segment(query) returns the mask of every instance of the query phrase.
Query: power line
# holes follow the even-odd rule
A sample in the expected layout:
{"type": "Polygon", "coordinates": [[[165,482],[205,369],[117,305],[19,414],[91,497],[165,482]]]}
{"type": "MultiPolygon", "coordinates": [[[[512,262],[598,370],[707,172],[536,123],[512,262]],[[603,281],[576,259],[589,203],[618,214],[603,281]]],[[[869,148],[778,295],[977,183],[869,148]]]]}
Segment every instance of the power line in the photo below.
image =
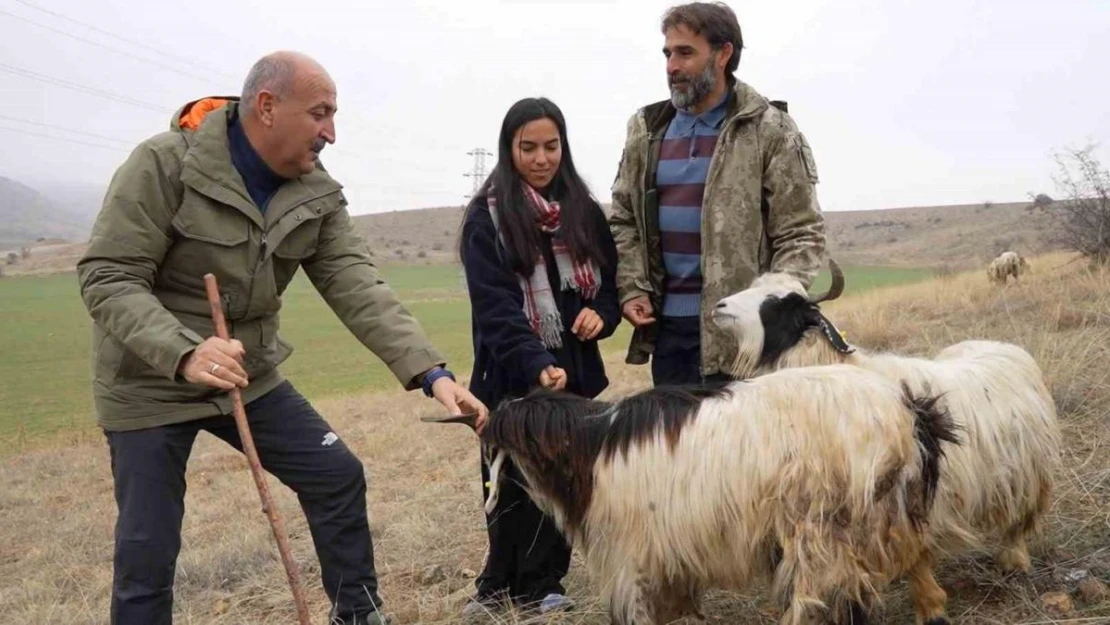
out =
{"type": "Polygon", "coordinates": [[[24,134],[32,136],[51,139],[89,146],[126,152],[130,152],[132,150],[123,147],[101,143],[95,143],[78,139],[59,137],[18,128],[14,128],[0,125],[0,130],[5,130],[24,134]]]}
{"type": "MultiPolygon", "coordinates": [[[[148,50],[177,61],[192,65],[197,65],[196,60],[164,52],[155,47],[122,37],[112,32],[73,18],[62,13],[56,12],[26,0],[13,0],[20,4],[41,12],[75,24],[125,43],[148,50]]],[[[235,79],[233,75],[211,67],[198,65],[198,66],[217,74],[235,79]]]]}
{"type": "Polygon", "coordinates": [[[215,84],[219,83],[209,77],[195,74],[167,64],[148,58],[143,57],[99,43],[95,41],[52,27],[19,15],[0,9],[0,15],[23,21],[47,30],[118,54],[174,71],[180,74],[215,84]]]}
{"type": "MultiPolygon", "coordinates": [[[[167,108],[126,96],[0,63],[0,71],[5,71],[53,85],[67,88],[153,111],[160,112],[172,112],[167,108]]],[[[175,71],[180,74],[207,81],[212,81],[209,77],[201,76],[155,60],[138,56],[79,36],[1,9],[0,14],[109,51],[175,71]]],[[[162,56],[192,65],[197,65],[193,60],[167,53],[156,48],[118,35],[112,32],[52,10],[45,8],[27,0],[14,0],[29,8],[83,27],[125,43],[151,51],[162,56]]],[[[479,187],[485,176],[484,159],[476,171],[474,186],[475,190],[479,187]]],[[[373,161],[374,157],[353,151],[339,150],[354,158],[373,161]]],[[[438,170],[424,166],[407,164],[408,169],[420,169],[429,173],[438,173],[438,170]]],[[[23,120],[17,120],[24,122],[86,135],[91,134],[23,120]]],[[[227,73],[207,67],[199,66],[214,73],[232,77],[227,73]]],[[[96,137],[113,141],[117,140],[96,135],[96,137]]],[[[483,151],[487,155],[493,155],[483,151]]]]}
{"type": "Polygon", "coordinates": [[[470,197],[476,196],[480,187],[487,177],[485,161],[486,156],[493,156],[493,154],[482,148],[476,148],[466,153],[474,158],[474,163],[472,171],[468,173],[464,173],[463,176],[472,178],[472,191],[470,197]]]}
{"type": "Polygon", "coordinates": [[[161,113],[173,113],[171,109],[156,104],[143,101],[119,94],[83,85],[25,69],[0,63],[0,71],[4,71],[43,82],[94,95],[119,102],[161,113]]]}
{"type": "Polygon", "coordinates": [[[130,150],[136,143],[127,141],[104,135],[52,125],[0,114],[0,119],[38,126],[53,130],[72,133],[82,135],[93,138],[122,144],[130,150]]]}

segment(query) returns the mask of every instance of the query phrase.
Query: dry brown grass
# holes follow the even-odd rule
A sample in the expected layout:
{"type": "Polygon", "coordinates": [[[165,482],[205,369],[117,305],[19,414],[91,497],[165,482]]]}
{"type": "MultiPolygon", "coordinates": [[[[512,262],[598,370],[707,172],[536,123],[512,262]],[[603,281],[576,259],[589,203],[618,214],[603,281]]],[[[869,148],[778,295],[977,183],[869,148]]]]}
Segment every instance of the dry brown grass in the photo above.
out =
{"type": "MultiPolygon", "coordinates": [[[[955,275],[940,281],[874,292],[828,305],[828,312],[853,342],[869,348],[931,353],[952,342],[972,337],[1010,340],[1029,348],[1043,368],[1060,408],[1066,436],[1066,461],[1043,538],[1033,543],[1034,570],[1031,575],[1002,576],[982,553],[944,563],[938,577],[950,594],[950,616],[964,624],[1110,623],[1110,605],[1081,602],[1064,575],[1078,569],[1105,580],[1110,577],[1110,358],[1110,271],[1092,272],[1064,255],[1033,259],[1034,274],[1005,288],[989,285],[982,271],[955,275]],[[1066,616],[1046,614],[1037,597],[1047,590],[1073,592],[1075,610],[1066,616]]],[[[364,461],[370,481],[370,513],[383,596],[401,623],[452,623],[473,584],[471,573],[480,569],[485,542],[475,440],[464,428],[421,424],[417,417],[437,410],[431,402],[414,394],[393,393],[319,400],[317,406],[364,461]],[[447,579],[433,584],[419,583],[422,570],[442,565],[447,579]]],[[[33,451],[3,462],[0,477],[0,623],[106,623],[111,570],[112,525],[115,515],[106,449],[101,439],[72,446],[33,451]]],[[[294,623],[289,590],[253,483],[241,457],[210,436],[201,435],[190,464],[183,550],[178,564],[177,624],[294,623]]],[[[320,623],[327,609],[304,520],[290,492],[271,479],[320,623]]],[[[777,615],[755,591],[745,597],[716,591],[706,601],[710,623],[774,623],[777,615]]],[[[546,622],[594,625],[608,622],[593,598],[597,595],[576,554],[567,585],[585,609],[546,622]]],[[[646,368],[628,368],[615,359],[610,362],[614,385],[605,395],[618,396],[648,385],[646,368]]],[[[905,587],[897,586],[875,620],[881,624],[913,621],[905,587]]],[[[523,614],[501,614],[494,623],[523,623],[523,614]]]]}

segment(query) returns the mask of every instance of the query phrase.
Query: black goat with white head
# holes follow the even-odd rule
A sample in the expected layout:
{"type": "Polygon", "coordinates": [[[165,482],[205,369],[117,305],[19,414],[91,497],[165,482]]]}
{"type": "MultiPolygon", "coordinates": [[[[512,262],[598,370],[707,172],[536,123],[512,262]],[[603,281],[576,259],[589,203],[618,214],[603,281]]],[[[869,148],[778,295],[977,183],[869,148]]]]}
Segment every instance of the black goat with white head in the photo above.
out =
{"type": "Polygon", "coordinates": [[[810,296],[797,279],[787,274],[769,273],[758,277],[749,288],[721,300],[712,313],[715,324],[732,335],[740,343],[732,375],[739,379],[746,379],[763,372],[789,367],[787,363],[803,345],[807,347],[804,365],[835,364],[847,361],[846,356],[856,350],[844,341],[839,331],[821,311],[819,304],[837,299],[843,292],[845,284],[842,269],[830,258],[831,286],[824,294],[810,296]]]}

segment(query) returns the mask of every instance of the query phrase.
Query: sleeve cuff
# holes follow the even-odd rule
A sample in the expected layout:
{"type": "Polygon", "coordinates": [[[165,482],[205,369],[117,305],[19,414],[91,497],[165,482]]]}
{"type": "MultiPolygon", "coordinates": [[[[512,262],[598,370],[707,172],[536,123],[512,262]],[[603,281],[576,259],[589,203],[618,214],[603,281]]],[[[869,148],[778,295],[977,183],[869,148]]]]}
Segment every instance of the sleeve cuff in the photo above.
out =
{"type": "Polygon", "coordinates": [[[179,370],[184,359],[202,343],[204,339],[197,333],[187,328],[181,328],[178,335],[175,338],[171,346],[167,351],[172,357],[169,363],[169,369],[161,372],[171,381],[181,381],[179,374],[179,370]]]}
{"type": "Polygon", "coordinates": [[[619,299],[620,306],[622,306],[629,301],[638,297],[651,297],[648,292],[638,289],[630,289],[622,292],[619,299]]]}
{"type": "Polygon", "coordinates": [[[533,358],[526,368],[524,374],[531,384],[538,384],[541,372],[548,366],[553,366],[557,365],[557,361],[553,355],[546,351],[533,358]]]}
{"type": "Polygon", "coordinates": [[[424,377],[422,381],[422,388],[425,395],[430,398],[435,396],[432,389],[437,380],[445,377],[455,381],[456,379],[453,373],[447,369],[441,366],[437,366],[430,370],[424,377]]]}
{"type": "Polygon", "coordinates": [[[434,349],[424,349],[412,353],[388,364],[391,371],[407,392],[421,387],[420,375],[434,368],[446,366],[446,359],[434,349]]]}

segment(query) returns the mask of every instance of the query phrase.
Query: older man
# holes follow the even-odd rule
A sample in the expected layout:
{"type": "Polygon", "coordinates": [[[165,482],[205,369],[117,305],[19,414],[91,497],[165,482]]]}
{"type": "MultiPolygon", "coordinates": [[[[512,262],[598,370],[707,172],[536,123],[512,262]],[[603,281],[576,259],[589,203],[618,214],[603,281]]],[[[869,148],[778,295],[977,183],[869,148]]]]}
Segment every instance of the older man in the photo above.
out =
{"type": "Polygon", "coordinates": [[[322,581],[338,623],[382,624],[367,513],[364,467],[328,424],[276,369],[293,350],[277,333],[282,294],[300,267],[350,331],[387,365],[405,389],[421,388],[453,412],[487,409],[444,368],[444,360],[380,276],[352,225],[341,188],[318,163],[320,150],[335,141],[336,87],[324,68],[305,55],[280,51],[258,61],[249,72],[240,98],[207,98],[189,103],[173,116],[170,129],[141,143],[114,175],[86,253],[77,266],[81,293],[93,321],[94,393],[97,421],[108,437],[117,508],[111,623],[153,625],[172,623],[173,586],[184,506],[186,464],[196,435],[203,429],[241,450],[227,390],[239,386],[262,464],[300,497],[321,566],[322,581]],[[202,275],[217,276],[232,340],[215,337],[202,275]]]}
{"type": "Polygon", "coordinates": [[[636,327],[626,361],[644,365],[650,357],[655,384],[692,383],[726,376],[735,357],[735,349],[710,321],[713,305],[723,297],[747,287],[758,274],[767,271],[789,272],[808,287],[818,272],[825,250],[825,224],[814,189],[818,176],[809,145],[781,104],[773,103],[733,76],[739,63],[742,46],[741,31],[734,13],[725,4],[696,2],[671,8],[661,24],[670,98],[641,108],[629,120],[623,157],[613,189],[611,226],[619,251],[618,286],[623,314],[636,327]]]}

